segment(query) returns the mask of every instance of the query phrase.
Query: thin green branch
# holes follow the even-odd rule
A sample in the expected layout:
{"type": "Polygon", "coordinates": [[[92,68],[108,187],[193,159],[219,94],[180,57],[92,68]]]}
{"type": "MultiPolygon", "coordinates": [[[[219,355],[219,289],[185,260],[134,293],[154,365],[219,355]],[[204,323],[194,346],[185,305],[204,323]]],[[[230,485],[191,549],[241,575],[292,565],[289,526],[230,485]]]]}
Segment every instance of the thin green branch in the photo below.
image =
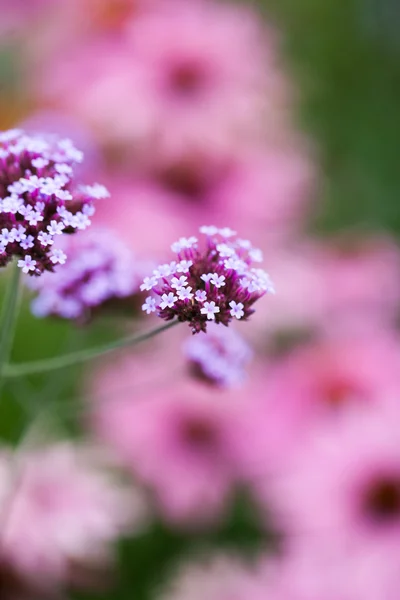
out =
{"type": "Polygon", "coordinates": [[[2,310],[0,321],[0,392],[4,380],[6,368],[6,363],[8,362],[12,347],[18,310],[19,283],[20,283],[21,270],[17,265],[16,260],[12,265],[11,279],[7,288],[2,310]]]}
{"type": "Polygon", "coordinates": [[[3,377],[12,378],[29,375],[43,373],[72,366],[95,359],[110,353],[115,350],[130,346],[134,346],[151,338],[176,325],[180,321],[172,321],[152,330],[144,333],[126,337],[91,349],[87,349],[56,357],[37,361],[32,361],[24,363],[10,364],[4,366],[3,373],[3,377]]]}

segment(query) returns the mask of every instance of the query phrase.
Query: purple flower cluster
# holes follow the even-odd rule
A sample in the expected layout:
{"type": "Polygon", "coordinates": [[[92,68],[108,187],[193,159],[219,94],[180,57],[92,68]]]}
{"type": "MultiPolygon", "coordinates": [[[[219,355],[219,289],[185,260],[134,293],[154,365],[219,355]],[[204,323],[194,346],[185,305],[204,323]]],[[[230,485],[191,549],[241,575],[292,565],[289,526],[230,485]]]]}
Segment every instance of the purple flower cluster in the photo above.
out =
{"type": "Polygon", "coordinates": [[[82,162],[83,154],[77,150],[69,139],[59,139],[37,135],[27,135],[21,129],[0,132],[0,267],[6,266],[14,257],[18,257],[18,265],[24,273],[31,275],[40,275],[44,270],[53,271],[55,265],[64,263],[67,257],[62,251],[53,249],[54,240],[63,233],[73,233],[87,228],[91,222],[90,217],[94,214],[93,200],[109,196],[107,190],[99,184],[91,186],[77,185],[74,179],[74,164],[82,162]]]}
{"type": "Polygon", "coordinates": [[[235,238],[236,233],[227,227],[220,229],[213,226],[202,226],[199,231],[206,237],[205,247],[200,249],[197,237],[181,238],[170,247],[177,256],[177,260],[161,265],[153,271],[152,275],[144,279],[141,290],[153,291],[154,296],[148,296],[142,308],[148,314],[155,312],[166,321],[176,318],[180,321],[188,321],[194,333],[207,330],[207,321],[213,321],[228,325],[233,318],[246,320],[254,311],[252,304],[267,292],[274,293],[274,289],[267,273],[263,269],[251,267],[252,263],[262,262],[262,254],[260,250],[253,248],[249,241],[235,238]]]}
{"type": "Polygon", "coordinates": [[[194,376],[207,381],[212,384],[227,388],[239,385],[245,380],[245,368],[250,361],[253,354],[251,349],[244,339],[231,329],[221,328],[210,322],[208,326],[207,336],[203,334],[189,339],[184,346],[185,353],[189,361],[191,371],[194,376]]]}
{"type": "Polygon", "coordinates": [[[130,298],[139,292],[140,283],[149,265],[136,260],[131,251],[110,230],[94,228],[79,236],[63,236],[57,244],[56,252],[69,255],[68,262],[63,268],[51,273],[45,273],[39,278],[29,278],[28,286],[39,293],[30,305],[34,316],[43,317],[51,315],[84,321],[90,318],[94,310],[112,302],[130,298]]]}

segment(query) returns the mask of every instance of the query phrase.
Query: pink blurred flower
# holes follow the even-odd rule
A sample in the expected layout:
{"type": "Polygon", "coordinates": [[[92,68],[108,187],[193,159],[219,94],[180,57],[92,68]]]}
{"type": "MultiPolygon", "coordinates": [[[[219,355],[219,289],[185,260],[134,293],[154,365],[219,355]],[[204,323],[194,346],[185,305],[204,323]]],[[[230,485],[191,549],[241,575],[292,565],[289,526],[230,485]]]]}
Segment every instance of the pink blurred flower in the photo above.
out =
{"type": "Polygon", "coordinates": [[[71,41],[79,34],[87,34],[94,30],[101,31],[113,30],[125,23],[127,19],[131,18],[141,9],[155,5],[157,0],[57,0],[56,7],[51,0],[0,0],[0,7],[2,14],[0,29],[2,33],[20,34],[26,32],[25,28],[29,27],[30,37],[35,37],[39,31],[32,31],[32,19],[34,19],[38,29],[44,35],[46,44],[52,40],[57,46],[60,42],[60,34],[57,39],[56,33],[61,34],[62,40],[65,34],[60,29],[63,21],[71,37],[71,41]],[[75,31],[71,28],[75,21],[75,31]],[[48,19],[43,23],[44,15],[48,19]]]}
{"type": "Polygon", "coordinates": [[[220,517],[230,495],[236,476],[233,460],[235,454],[236,432],[235,427],[238,417],[238,403],[228,396],[202,388],[182,378],[175,365],[180,363],[179,352],[171,361],[171,340],[161,352],[159,348],[140,357],[132,357],[107,369],[103,368],[93,379],[91,394],[93,398],[92,426],[101,440],[107,443],[130,471],[152,490],[157,505],[166,519],[175,523],[194,527],[206,524],[220,517]]]}
{"type": "Polygon", "coordinates": [[[219,212],[226,211],[233,226],[249,230],[255,242],[263,247],[281,239],[300,229],[304,223],[312,200],[315,172],[308,150],[304,143],[292,139],[283,144],[276,144],[267,145],[259,152],[250,153],[241,160],[237,160],[225,178],[221,180],[219,186],[210,191],[208,202],[212,210],[219,212]]]}
{"type": "Polygon", "coordinates": [[[131,182],[115,179],[107,183],[111,192],[113,200],[108,202],[100,203],[96,206],[97,211],[93,220],[94,224],[108,227],[118,233],[119,237],[131,248],[142,256],[147,256],[161,259],[169,248],[171,240],[179,238],[183,232],[190,231],[186,215],[178,213],[173,197],[152,182],[139,180],[131,182]]]}
{"type": "MultiPolygon", "coordinates": [[[[72,0],[75,5],[75,16],[81,19],[87,28],[105,32],[112,30],[113,31],[123,28],[126,22],[131,19],[136,17],[141,11],[152,8],[161,0],[72,0]]],[[[71,0],[65,0],[67,5],[71,6],[71,0]]],[[[70,7],[68,11],[72,12],[70,7]]]]}
{"type": "Polygon", "coordinates": [[[399,574],[390,569],[372,553],[365,549],[351,554],[342,548],[342,554],[337,546],[308,543],[293,555],[281,557],[261,556],[251,563],[236,556],[228,555],[216,555],[183,564],[167,584],[164,591],[156,598],[160,600],[223,600],[227,599],[248,600],[398,600],[399,574]]]}
{"type": "Polygon", "coordinates": [[[152,95],[155,109],[156,138],[167,155],[179,154],[187,148],[222,147],[229,148],[234,140],[241,143],[250,135],[258,137],[261,119],[270,116],[264,113],[265,103],[282,100],[282,83],[277,69],[273,35],[262,28],[260,20],[251,10],[206,1],[194,1],[189,4],[181,0],[174,0],[166,6],[133,21],[130,33],[132,43],[139,60],[151,74],[152,95]]]}
{"type": "Polygon", "coordinates": [[[277,520],[287,534],[289,541],[293,538],[307,542],[339,544],[349,552],[363,548],[378,556],[382,556],[399,570],[398,548],[400,537],[400,481],[399,406],[397,400],[377,404],[363,411],[351,411],[318,429],[314,433],[277,477],[269,485],[270,500],[277,520]]]}
{"type": "Polygon", "coordinates": [[[136,16],[119,40],[91,40],[90,45],[77,47],[74,54],[69,46],[65,56],[46,66],[44,79],[36,78],[36,89],[41,97],[80,116],[84,122],[91,123],[105,145],[118,145],[136,149],[140,157],[170,157],[190,150],[215,154],[230,151],[235,142],[243,145],[247,139],[260,139],[260,123],[271,121],[275,125],[285,95],[282,77],[276,66],[275,41],[271,32],[265,32],[252,10],[204,1],[185,2],[181,0],[173,0],[136,16]],[[269,102],[274,108],[266,107],[269,102]]]}
{"type": "Polygon", "coordinates": [[[264,565],[266,598],[276,600],[361,600],[396,600],[398,596],[399,574],[392,569],[388,569],[384,561],[380,560],[368,547],[359,548],[356,552],[345,546],[340,547],[332,540],[327,540],[322,545],[309,540],[305,543],[297,546],[296,551],[279,559],[265,558],[264,565]]]}
{"type": "Polygon", "coordinates": [[[361,336],[344,335],[316,340],[293,350],[289,354],[271,359],[258,367],[248,385],[243,392],[249,400],[241,421],[242,439],[251,439],[251,443],[243,444],[240,454],[243,464],[242,469],[258,496],[259,483],[280,472],[291,458],[298,454],[309,437],[331,422],[342,419],[347,414],[357,410],[361,415],[375,405],[380,406],[384,397],[397,395],[400,390],[398,374],[400,367],[400,341],[390,333],[379,332],[361,336]]]}
{"type": "MultiPolygon", "coordinates": [[[[204,214],[208,215],[209,220],[221,226],[226,223],[238,228],[246,237],[250,237],[256,244],[269,249],[288,237],[305,220],[308,197],[312,184],[312,169],[309,160],[300,148],[289,147],[285,150],[271,147],[268,152],[217,162],[197,157],[193,164],[188,156],[184,163],[176,163],[161,171],[148,171],[145,178],[115,179],[107,182],[113,198],[113,203],[105,203],[97,207],[96,222],[114,227],[118,232],[144,251],[163,252],[168,245],[168,230],[171,239],[179,237],[183,231],[189,231],[204,222],[204,214]],[[125,219],[118,218],[122,211],[125,219]]],[[[293,302],[292,297],[285,302],[293,302]]]]}
{"type": "Polygon", "coordinates": [[[27,3],[26,0],[0,0],[0,11],[2,16],[0,23],[0,36],[15,35],[20,35],[29,24],[32,26],[32,20],[38,19],[41,12],[45,7],[49,5],[49,0],[31,0],[27,3]]]}
{"type": "Polygon", "coordinates": [[[195,562],[183,564],[167,586],[165,591],[158,596],[158,600],[223,600],[227,599],[244,600],[269,600],[267,581],[254,565],[248,564],[237,556],[229,555],[215,555],[203,560],[199,559],[195,562]]]}
{"type": "Polygon", "coordinates": [[[332,244],[326,246],[322,255],[321,276],[326,296],[327,317],[333,317],[343,309],[350,315],[356,316],[358,312],[363,312],[371,317],[391,319],[396,318],[400,299],[400,285],[398,275],[400,268],[400,255],[399,248],[393,240],[379,233],[363,237],[348,232],[333,240],[332,244]],[[336,290],[332,295],[332,289],[336,290]]]}
{"type": "Polygon", "coordinates": [[[13,27],[10,32],[23,37],[19,50],[24,60],[36,76],[38,68],[47,68],[49,61],[49,57],[66,56],[75,48],[89,48],[90,42],[113,37],[121,36],[127,22],[130,22],[143,12],[155,8],[161,0],[59,0],[55,2],[51,0],[1,0],[7,7],[4,11],[5,17],[0,26],[0,31],[7,26],[10,30],[9,21],[13,27]]]}
{"type": "Polygon", "coordinates": [[[281,240],[302,227],[311,201],[315,172],[306,146],[291,139],[282,144],[276,143],[248,152],[235,153],[234,148],[230,156],[220,160],[202,155],[191,155],[186,151],[183,158],[176,157],[169,163],[160,164],[150,176],[155,176],[156,180],[175,197],[176,210],[185,211],[194,219],[201,223],[205,210],[212,221],[223,222],[229,221],[233,226],[247,232],[257,244],[266,247],[281,240]]]}
{"type": "MultiPolygon", "coordinates": [[[[299,226],[308,207],[315,176],[309,150],[302,139],[297,141],[288,118],[278,117],[287,102],[287,85],[277,65],[275,34],[264,26],[250,9],[203,1],[173,0],[137,14],[127,29],[126,36],[92,39],[87,46],[77,45],[75,53],[70,49],[45,67],[44,79],[35,73],[34,85],[46,104],[65,111],[90,127],[107,154],[111,167],[136,179],[139,172],[151,182],[145,184],[171,204],[169,214],[173,211],[197,226],[204,221],[204,210],[217,225],[229,222],[251,235],[258,243],[280,239],[299,226]]],[[[135,204],[135,194],[132,190],[130,204],[135,204]]]]}
{"type": "Polygon", "coordinates": [[[330,419],[333,411],[348,410],[354,405],[361,409],[375,403],[379,402],[380,398],[400,392],[400,384],[398,376],[400,365],[400,342],[394,335],[382,332],[378,334],[358,336],[345,335],[321,339],[296,349],[285,357],[277,359],[270,368],[265,388],[265,397],[281,406],[288,419],[295,419],[297,430],[302,421],[307,427],[316,419],[330,419]]]}
{"type": "Polygon", "coordinates": [[[122,39],[106,38],[93,39],[88,46],[78,45],[74,50],[69,47],[67,51],[52,61],[44,62],[41,68],[45,73],[42,79],[39,74],[42,70],[36,69],[36,76],[32,84],[34,91],[46,105],[72,115],[86,125],[91,126],[95,134],[103,146],[119,147],[128,144],[134,148],[142,138],[148,136],[151,122],[146,86],[147,73],[143,67],[135,64],[130,50],[122,39]],[[75,94],[78,86],[80,94],[75,94]]]}
{"type": "MultiPolygon", "coordinates": [[[[264,359],[261,367],[256,363],[249,366],[249,374],[242,386],[234,388],[209,388],[189,379],[181,352],[182,342],[192,337],[186,329],[178,327],[157,338],[157,342],[141,347],[139,352],[120,357],[110,365],[108,361],[95,370],[89,379],[85,395],[92,402],[89,409],[92,413],[89,425],[101,440],[105,441],[123,460],[134,474],[141,473],[140,461],[151,462],[150,485],[155,491],[160,506],[166,503],[158,490],[157,476],[160,480],[160,487],[169,487],[171,499],[176,494],[178,503],[185,492],[186,483],[188,479],[188,511],[191,503],[200,514],[194,514],[193,521],[201,521],[203,513],[218,516],[218,511],[214,509],[214,492],[217,497],[223,487],[230,487],[232,482],[250,482],[255,473],[265,475],[267,446],[269,446],[268,458],[281,453],[285,443],[289,444],[291,433],[285,435],[281,428],[277,428],[273,415],[275,405],[266,402],[262,407],[263,413],[258,415],[263,424],[263,443],[254,435],[261,432],[261,427],[255,430],[254,420],[250,416],[261,410],[260,396],[264,399],[263,390],[268,378],[268,370],[264,359]],[[184,473],[183,459],[191,460],[190,448],[177,444],[173,452],[182,453],[182,460],[176,464],[168,459],[167,465],[163,452],[174,432],[174,415],[186,410],[194,416],[210,410],[210,419],[217,422],[223,434],[225,456],[229,458],[225,472],[221,469],[222,477],[221,486],[206,486],[207,492],[202,491],[203,480],[199,481],[199,492],[191,481],[197,477],[196,470],[184,473]],[[212,499],[199,508],[198,496],[205,493],[212,499]],[[143,434],[145,447],[151,448],[149,452],[141,452],[140,445],[143,434]],[[139,419],[143,410],[146,426],[142,429],[139,419]],[[256,457],[256,442],[264,453],[256,457]],[[170,411],[172,416],[163,422],[163,414],[170,411]],[[160,438],[153,444],[157,431],[161,431],[160,438]],[[263,461],[263,469],[259,467],[259,461],[263,461]],[[257,402],[257,408],[253,408],[253,402],[257,402]],[[230,484],[224,484],[230,478],[230,484]]],[[[221,454],[216,451],[214,467],[215,471],[221,468],[221,454]]],[[[178,520],[171,512],[168,506],[162,509],[168,519],[178,520]]],[[[188,521],[193,518],[182,513],[182,521],[188,521]]],[[[280,410],[276,418],[281,427],[282,419],[280,410]]],[[[208,465],[206,456],[203,464],[208,465]]]]}
{"type": "Polygon", "coordinates": [[[380,329],[385,325],[392,325],[396,319],[400,302],[400,286],[398,274],[400,270],[400,254],[397,245],[388,237],[376,235],[364,238],[355,235],[347,234],[352,243],[345,245],[343,237],[324,242],[310,241],[298,244],[293,244],[268,256],[269,268],[277,276],[273,278],[280,295],[271,299],[267,310],[260,310],[253,323],[254,333],[259,339],[260,328],[264,328],[266,338],[274,333],[288,333],[326,329],[332,331],[362,331],[380,329]]]}
{"type": "Polygon", "coordinates": [[[12,571],[35,588],[46,590],[74,579],[74,567],[86,568],[104,567],[111,557],[111,545],[121,534],[130,532],[134,524],[138,526],[145,513],[140,499],[110,476],[105,469],[106,464],[102,458],[90,448],[75,447],[68,443],[60,443],[54,446],[29,451],[11,458],[10,465],[12,476],[1,514],[2,530],[1,544],[2,558],[12,571]]]}

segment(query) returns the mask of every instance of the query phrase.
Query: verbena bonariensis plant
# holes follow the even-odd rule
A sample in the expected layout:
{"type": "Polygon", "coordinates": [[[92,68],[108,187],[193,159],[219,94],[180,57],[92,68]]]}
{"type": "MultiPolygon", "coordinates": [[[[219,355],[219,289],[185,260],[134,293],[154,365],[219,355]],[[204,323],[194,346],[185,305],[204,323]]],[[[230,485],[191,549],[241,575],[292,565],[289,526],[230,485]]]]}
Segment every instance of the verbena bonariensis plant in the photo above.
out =
{"type": "MultiPolygon", "coordinates": [[[[17,365],[7,365],[12,340],[16,310],[20,270],[29,275],[41,276],[47,270],[46,279],[51,289],[51,273],[58,269],[53,278],[59,277],[68,258],[68,244],[55,244],[56,238],[63,234],[74,234],[89,227],[94,210],[93,201],[109,195],[105,187],[99,184],[88,186],[76,183],[74,166],[84,158],[69,139],[59,140],[54,136],[28,135],[21,130],[16,129],[0,133],[0,266],[4,267],[14,259],[16,266],[8,294],[3,304],[2,327],[0,331],[0,384],[5,377],[52,370],[94,358],[120,347],[139,343],[180,322],[188,322],[193,332],[206,331],[208,321],[227,326],[233,319],[246,320],[254,311],[253,304],[267,292],[274,293],[274,288],[266,272],[252,265],[262,261],[262,252],[252,247],[250,241],[236,238],[236,233],[227,227],[204,226],[200,228],[204,244],[200,244],[196,237],[181,238],[170,247],[176,255],[176,260],[159,266],[142,283],[141,290],[151,290],[153,295],[146,298],[142,308],[148,314],[155,312],[168,323],[149,332],[122,339],[100,347],[46,360],[17,365]]],[[[107,300],[121,293],[119,287],[103,279],[92,285],[91,293],[98,296],[100,283],[107,288],[107,300]]],[[[91,269],[86,256],[81,257],[85,262],[85,278],[90,279],[97,270],[91,269]]],[[[69,303],[83,299],[73,297],[74,292],[81,295],[82,285],[70,289],[69,303]]],[[[61,316],[76,318],[74,311],[68,316],[68,311],[61,316]]],[[[74,271],[79,267],[75,258],[74,271]]],[[[120,274],[116,266],[113,273],[120,274]]]]}
{"type": "MultiPolygon", "coordinates": [[[[101,184],[83,185],[76,181],[74,167],[83,160],[83,155],[69,139],[60,140],[54,136],[29,135],[20,130],[0,131],[0,269],[12,263],[13,269],[3,304],[0,325],[0,401],[4,382],[8,378],[46,372],[84,362],[119,348],[140,343],[183,321],[188,322],[193,332],[207,331],[207,323],[228,325],[233,320],[246,320],[254,311],[254,303],[267,292],[274,293],[274,288],[267,274],[252,264],[261,262],[263,255],[246,240],[238,239],[230,228],[202,227],[203,245],[194,237],[182,238],[171,246],[177,260],[157,267],[140,285],[144,272],[152,268],[136,260],[125,246],[109,232],[94,228],[89,233],[82,233],[91,223],[95,200],[107,198],[109,194],[101,184]],[[101,346],[47,359],[25,363],[8,364],[15,329],[21,273],[25,273],[28,286],[39,292],[33,308],[37,316],[56,316],[85,322],[107,304],[130,299],[140,291],[152,291],[141,308],[147,313],[155,312],[168,323],[147,332],[126,337],[101,346]]],[[[44,567],[54,559],[61,568],[55,579],[64,580],[64,567],[80,548],[80,528],[89,527],[92,547],[106,549],[120,531],[119,516],[125,516],[123,490],[116,489],[116,497],[109,491],[108,480],[97,479],[97,464],[92,479],[90,470],[81,474],[74,454],[51,448],[48,455],[39,453],[39,462],[34,468],[50,495],[54,492],[60,500],[60,506],[53,503],[49,521],[56,527],[53,532],[43,520],[47,537],[45,554],[40,541],[41,515],[47,518],[48,512],[42,513],[34,492],[31,499],[25,478],[32,465],[24,462],[21,443],[15,455],[6,453],[0,466],[6,474],[16,472],[19,478],[24,467],[25,503],[18,505],[30,522],[29,535],[39,542],[37,548],[31,543],[28,561],[21,564],[17,561],[27,528],[8,528],[7,544],[3,541],[2,552],[10,563],[13,576],[22,576],[34,585],[49,577],[46,568],[44,574],[36,569],[37,555],[44,567]],[[68,488],[69,537],[66,551],[58,538],[60,519],[64,519],[64,483],[68,488]],[[92,528],[91,509],[105,518],[110,514],[111,520],[92,528]],[[95,500],[108,500],[99,506],[95,500]],[[101,529],[105,523],[107,534],[101,529]]],[[[237,371],[247,359],[247,351],[241,352],[240,361],[231,366],[223,364],[222,353],[229,364],[229,353],[221,351],[214,354],[214,370],[205,368],[206,375],[221,386],[237,380],[237,371]]],[[[6,491],[9,504],[15,500],[15,481],[11,477],[6,491]]],[[[35,479],[29,476],[35,491],[35,479]]],[[[13,523],[22,522],[19,515],[13,523]]]]}

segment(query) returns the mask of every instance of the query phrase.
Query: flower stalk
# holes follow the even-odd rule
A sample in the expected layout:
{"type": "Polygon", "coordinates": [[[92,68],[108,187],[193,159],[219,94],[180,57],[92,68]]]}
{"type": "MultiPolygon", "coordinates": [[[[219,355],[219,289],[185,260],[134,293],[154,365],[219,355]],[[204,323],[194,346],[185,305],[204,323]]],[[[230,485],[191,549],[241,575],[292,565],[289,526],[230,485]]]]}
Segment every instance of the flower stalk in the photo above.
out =
{"type": "Polygon", "coordinates": [[[3,367],[3,378],[12,378],[43,373],[69,367],[101,357],[110,353],[115,350],[133,346],[148,340],[178,324],[179,320],[175,320],[147,332],[126,337],[94,348],[82,350],[53,358],[36,361],[31,361],[18,364],[8,364],[3,367]]]}
{"type": "Polygon", "coordinates": [[[21,270],[17,265],[17,261],[14,261],[12,268],[11,280],[7,289],[0,319],[0,396],[4,381],[6,368],[6,364],[9,359],[15,330],[15,326],[18,310],[18,305],[19,287],[21,275],[21,270]]]}

